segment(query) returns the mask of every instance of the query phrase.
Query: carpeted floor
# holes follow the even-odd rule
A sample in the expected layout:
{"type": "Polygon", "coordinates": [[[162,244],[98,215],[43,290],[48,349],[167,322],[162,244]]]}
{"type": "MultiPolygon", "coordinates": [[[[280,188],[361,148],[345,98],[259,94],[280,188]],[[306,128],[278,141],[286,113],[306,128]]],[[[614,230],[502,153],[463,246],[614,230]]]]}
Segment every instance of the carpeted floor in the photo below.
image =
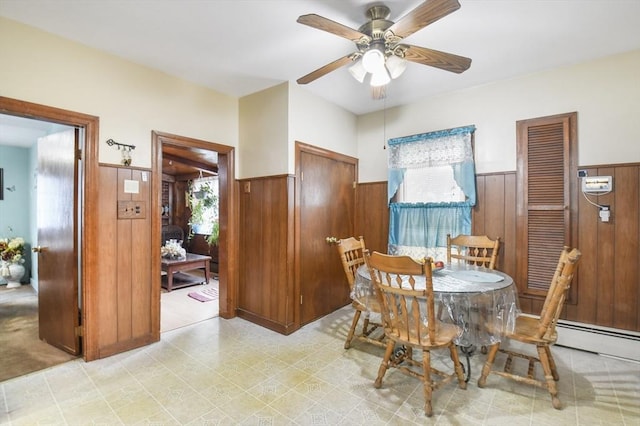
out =
{"type": "Polygon", "coordinates": [[[37,294],[30,285],[24,285],[19,288],[13,289],[8,289],[4,286],[0,286],[0,382],[8,379],[26,374],[66,362],[76,357],[39,340],[38,325],[38,315],[37,294]]]}

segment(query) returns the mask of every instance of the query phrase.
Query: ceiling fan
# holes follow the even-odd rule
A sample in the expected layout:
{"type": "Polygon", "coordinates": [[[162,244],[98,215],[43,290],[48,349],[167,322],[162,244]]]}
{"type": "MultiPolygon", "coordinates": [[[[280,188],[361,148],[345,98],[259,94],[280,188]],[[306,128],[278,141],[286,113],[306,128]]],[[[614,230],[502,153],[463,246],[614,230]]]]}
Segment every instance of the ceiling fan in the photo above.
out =
{"type": "Polygon", "coordinates": [[[326,65],[298,79],[297,84],[307,84],[347,64],[353,64],[348,70],[361,83],[370,75],[369,82],[373,89],[374,98],[384,97],[384,88],[390,80],[402,74],[408,61],[434,67],[456,73],[461,73],[468,69],[471,63],[471,59],[449,53],[402,43],[403,39],[410,35],[460,8],[459,0],[426,0],[395,23],[389,20],[390,9],[382,4],[370,7],[365,15],[370,19],[356,30],[316,14],[301,15],[296,22],[331,33],[350,40],[356,44],[357,50],[326,65]]]}

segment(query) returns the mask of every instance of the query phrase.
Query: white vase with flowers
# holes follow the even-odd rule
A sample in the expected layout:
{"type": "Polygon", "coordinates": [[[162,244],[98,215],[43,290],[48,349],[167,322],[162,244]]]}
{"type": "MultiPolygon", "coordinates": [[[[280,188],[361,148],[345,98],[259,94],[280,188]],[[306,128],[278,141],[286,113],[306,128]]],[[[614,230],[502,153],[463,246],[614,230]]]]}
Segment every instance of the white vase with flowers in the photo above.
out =
{"type": "Polygon", "coordinates": [[[14,238],[0,238],[0,275],[8,281],[7,288],[13,288],[20,287],[21,283],[21,280],[25,274],[24,261],[25,263],[24,252],[25,242],[23,238],[19,237],[14,238]]]}

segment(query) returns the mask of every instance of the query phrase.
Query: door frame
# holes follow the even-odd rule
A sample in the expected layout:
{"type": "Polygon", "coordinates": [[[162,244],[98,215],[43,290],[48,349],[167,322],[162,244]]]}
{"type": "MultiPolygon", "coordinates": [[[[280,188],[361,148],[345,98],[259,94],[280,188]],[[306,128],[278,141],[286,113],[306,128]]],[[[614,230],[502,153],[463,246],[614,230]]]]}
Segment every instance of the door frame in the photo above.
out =
{"type": "Polygon", "coordinates": [[[80,280],[81,304],[81,313],[80,332],[83,337],[82,348],[82,356],[85,361],[90,361],[98,358],[97,314],[98,302],[94,296],[98,279],[96,266],[98,261],[96,248],[98,243],[97,215],[98,179],[98,150],[99,118],[95,116],[0,96],[0,113],[4,114],[57,123],[84,129],[85,133],[84,151],[81,156],[83,164],[82,173],[75,189],[76,193],[80,194],[80,208],[82,212],[82,229],[81,246],[79,250],[81,258],[81,275],[80,280]]]}
{"type": "MultiPolygon", "coordinates": [[[[218,272],[219,282],[219,316],[226,319],[235,317],[237,305],[238,253],[238,239],[237,230],[238,216],[237,185],[235,181],[235,152],[234,147],[152,130],[152,163],[151,214],[153,218],[151,236],[152,247],[161,247],[161,242],[162,148],[163,144],[171,145],[179,147],[190,147],[218,152],[218,165],[220,208],[219,268],[218,272]]],[[[158,335],[160,326],[159,319],[160,312],[161,260],[159,255],[152,263],[152,297],[156,302],[153,308],[156,312],[155,316],[158,320],[158,335]]]]}

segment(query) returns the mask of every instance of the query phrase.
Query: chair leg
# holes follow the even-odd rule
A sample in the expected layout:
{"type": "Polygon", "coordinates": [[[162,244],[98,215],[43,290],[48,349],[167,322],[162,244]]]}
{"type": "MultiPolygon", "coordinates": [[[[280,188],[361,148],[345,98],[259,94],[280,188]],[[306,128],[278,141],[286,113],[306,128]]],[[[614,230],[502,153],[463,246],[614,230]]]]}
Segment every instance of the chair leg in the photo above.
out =
{"type": "Polygon", "coordinates": [[[432,396],[433,390],[431,378],[430,351],[426,350],[423,350],[423,384],[425,400],[424,410],[427,417],[431,417],[433,415],[432,402],[432,396]]]}
{"type": "Polygon", "coordinates": [[[372,331],[370,330],[369,329],[369,320],[368,316],[365,315],[364,322],[363,320],[362,335],[364,336],[368,336],[368,334],[372,331]]]}
{"type": "Polygon", "coordinates": [[[555,409],[561,409],[561,403],[557,395],[557,389],[549,359],[546,348],[545,346],[538,346],[537,349],[541,365],[543,369],[547,387],[552,399],[552,404],[555,409]]]}
{"type": "Polygon", "coordinates": [[[548,357],[551,369],[552,374],[555,381],[559,381],[559,373],[558,375],[556,364],[553,356],[550,349],[550,346],[544,346],[546,352],[548,357]]]}
{"type": "Polygon", "coordinates": [[[361,311],[359,310],[355,310],[355,311],[351,327],[348,334],[344,347],[345,349],[349,349],[350,348],[350,344],[354,336],[357,325],[358,322],[361,315],[361,311]]]}
{"type": "Polygon", "coordinates": [[[456,375],[458,379],[459,389],[466,389],[467,385],[461,365],[458,354],[456,345],[452,342],[449,347],[450,351],[450,356],[454,364],[454,370],[456,375]]]}
{"type": "Polygon", "coordinates": [[[383,360],[382,361],[379,368],[378,375],[374,383],[374,388],[380,388],[382,384],[382,380],[388,368],[389,363],[392,356],[395,345],[395,341],[388,339],[383,360]]]}
{"type": "Polygon", "coordinates": [[[497,354],[500,346],[499,342],[490,346],[489,351],[486,362],[484,364],[480,378],[478,380],[477,385],[481,388],[485,386],[487,377],[490,373],[497,354]]]}

